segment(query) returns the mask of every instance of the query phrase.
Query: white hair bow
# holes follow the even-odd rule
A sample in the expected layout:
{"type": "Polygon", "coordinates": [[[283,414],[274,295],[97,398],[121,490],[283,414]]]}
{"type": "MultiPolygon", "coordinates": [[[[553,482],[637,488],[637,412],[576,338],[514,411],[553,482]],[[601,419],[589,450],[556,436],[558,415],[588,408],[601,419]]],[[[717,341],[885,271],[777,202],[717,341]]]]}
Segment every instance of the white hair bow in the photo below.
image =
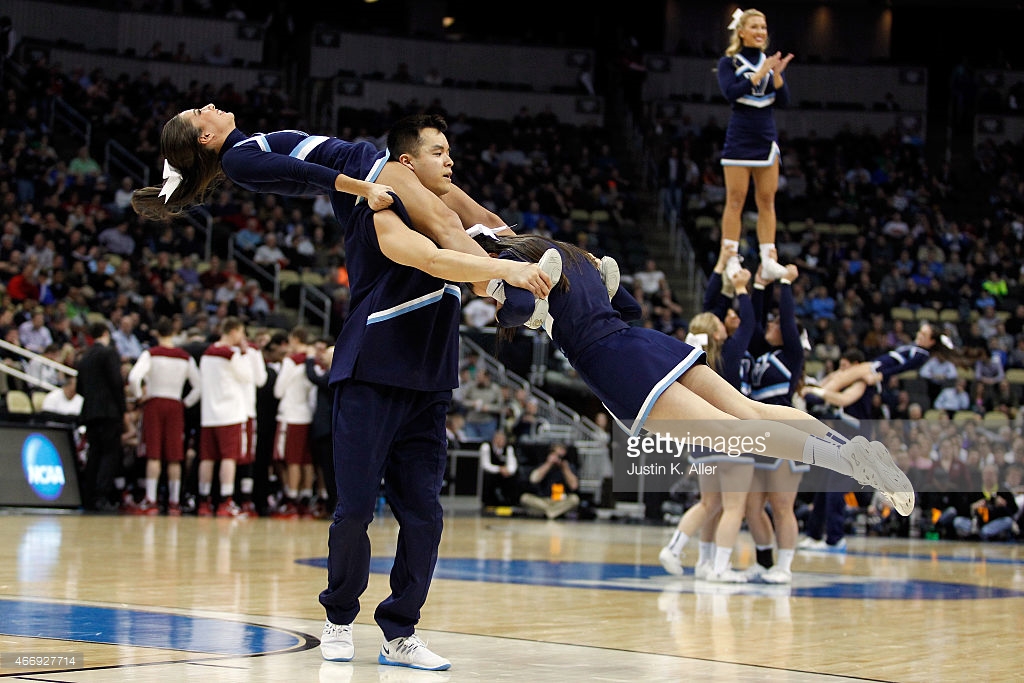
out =
{"type": "Polygon", "coordinates": [[[165,159],[163,174],[164,182],[158,197],[164,197],[166,203],[182,181],[182,174],[175,168],[165,159]]]}
{"type": "Polygon", "coordinates": [[[943,346],[950,350],[954,350],[954,344],[951,338],[943,333],[939,339],[943,346]]]}
{"type": "Polygon", "coordinates": [[[800,334],[800,340],[802,348],[806,351],[811,351],[812,347],[809,340],[807,329],[803,329],[800,334]]]}
{"type": "Polygon", "coordinates": [[[728,30],[735,30],[739,25],[744,12],[741,8],[737,8],[732,15],[732,19],[731,23],[727,27],[728,30]]]}
{"type": "Polygon", "coordinates": [[[708,343],[708,335],[705,333],[700,333],[696,334],[692,333],[688,333],[684,342],[696,348],[704,349],[708,343]]]}
{"type": "Polygon", "coordinates": [[[465,231],[469,237],[475,237],[479,235],[485,235],[496,241],[500,238],[496,235],[496,230],[480,224],[476,224],[465,231]]]}

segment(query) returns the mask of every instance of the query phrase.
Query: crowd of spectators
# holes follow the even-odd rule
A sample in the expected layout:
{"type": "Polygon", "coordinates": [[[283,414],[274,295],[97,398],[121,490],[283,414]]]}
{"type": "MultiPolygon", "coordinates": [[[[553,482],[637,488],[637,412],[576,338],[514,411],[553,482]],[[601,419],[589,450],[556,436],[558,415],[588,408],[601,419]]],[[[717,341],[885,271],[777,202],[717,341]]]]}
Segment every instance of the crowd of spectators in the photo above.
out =
{"type": "MultiPolygon", "coordinates": [[[[50,64],[42,57],[22,70],[21,87],[8,88],[0,128],[0,282],[4,285],[3,338],[20,344],[20,329],[37,346],[30,323],[39,310],[54,339],[39,348],[57,347],[67,360],[84,347],[88,320],[109,320],[117,348],[126,362],[152,342],[156,317],[171,316],[181,331],[208,339],[224,316],[239,316],[255,326],[273,322],[277,306],[268,283],[245,265],[249,260],[271,271],[286,269],[319,273],[334,302],[331,333],[343,322],[347,301],[343,243],[326,198],[300,199],[253,195],[225,183],[207,207],[214,221],[208,254],[206,237],[188,222],[147,223],[137,220],[128,203],[136,181],[109,173],[94,155],[98,140],[116,140],[156,172],[161,123],[181,109],[209,101],[235,112],[241,128],[255,131],[306,126],[299,109],[281,88],[261,85],[240,93],[230,84],[193,83],[181,91],[168,80],[107,75],[101,70],[50,64]],[[53,97],[59,96],[93,123],[93,146],[48,127],[53,97]]],[[[921,145],[893,133],[880,137],[845,133],[830,139],[786,139],[778,202],[780,254],[799,266],[804,276],[793,291],[813,348],[808,357],[821,375],[831,369],[843,350],[854,346],[876,356],[908,340],[930,310],[957,347],[953,360],[972,409],[982,416],[998,410],[1018,425],[1022,386],[1008,378],[1007,371],[1024,367],[1024,298],[1019,282],[1024,223],[1019,173],[1022,146],[981,141],[970,170],[928,160],[921,145]]],[[[613,135],[599,127],[562,125],[550,111],[531,112],[525,107],[502,123],[445,112],[442,103],[408,102],[384,111],[340,110],[338,136],[380,143],[388,121],[412,110],[440,111],[448,116],[458,183],[515,229],[565,239],[600,255],[615,255],[645,312],[641,323],[684,337],[686,312],[641,238],[651,223],[642,188],[621,158],[613,135]]],[[[717,157],[722,131],[715,126],[659,120],[646,134],[658,168],[670,151],[680,160],[679,186],[669,194],[683,224],[693,228],[697,216],[720,217],[722,180],[717,157]]],[[[953,377],[935,379],[925,392],[905,378],[895,380],[880,396],[877,415],[896,418],[963,403],[936,402],[953,377]]],[[[710,270],[719,238],[716,230],[690,230],[688,235],[703,268],[710,270]]],[[[466,323],[479,328],[491,312],[467,296],[467,310],[482,309],[466,323]]],[[[743,244],[745,256],[753,257],[757,245],[743,244]]],[[[491,434],[489,422],[470,427],[491,434]]]]}

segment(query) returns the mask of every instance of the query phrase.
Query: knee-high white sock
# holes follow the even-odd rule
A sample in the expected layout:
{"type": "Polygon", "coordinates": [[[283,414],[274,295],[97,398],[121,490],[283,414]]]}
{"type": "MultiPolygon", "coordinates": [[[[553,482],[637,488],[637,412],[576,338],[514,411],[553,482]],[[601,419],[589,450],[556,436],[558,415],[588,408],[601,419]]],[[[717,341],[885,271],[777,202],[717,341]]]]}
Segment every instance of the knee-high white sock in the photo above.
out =
{"type": "Polygon", "coordinates": [[[804,445],[802,459],[804,463],[817,465],[847,475],[852,475],[853,471],[848,461],[839,454],[841,446],[837,443],[831,442],[809,434],[804,445]]]}
{"type": "Polygon", "coordinates": [[[791,571],[791,566],[795,553],[795,549],[779,549],[776,566],[786,571],[791,571]]]}
{"type": "Polygon", "coordinates": [[[682,552],[689,539],[689,536],[678,529],[677,528],[667,546],[673,554],[677,556],[681,555],[682,552]]]}
{"type": "Polygon", "coordinates": [[[705,563],[713,561],[714,545],[713,541],[704,542],[702,540],[699,544],[699,552],[697,564],[705,563]]]}
{"type": "Polygon", "coordinates": [[[729,569],[730,560],[733,549],[730,547],[717,546],[716,544],[715,549],[713,570],[716,574],[720,574],[728,569],[729,569]]]}

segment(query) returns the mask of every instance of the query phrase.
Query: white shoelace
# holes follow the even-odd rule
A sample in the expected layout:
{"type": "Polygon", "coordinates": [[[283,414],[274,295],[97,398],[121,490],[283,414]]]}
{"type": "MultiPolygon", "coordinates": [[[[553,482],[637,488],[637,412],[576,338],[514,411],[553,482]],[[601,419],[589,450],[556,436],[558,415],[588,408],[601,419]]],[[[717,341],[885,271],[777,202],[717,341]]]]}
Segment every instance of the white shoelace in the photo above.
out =
{"type": "Polygon", "coordinates": [[[323,636],[339,636],[351,632],[351,625],[338,625],[328,621],[324,630],[323,636]]]}

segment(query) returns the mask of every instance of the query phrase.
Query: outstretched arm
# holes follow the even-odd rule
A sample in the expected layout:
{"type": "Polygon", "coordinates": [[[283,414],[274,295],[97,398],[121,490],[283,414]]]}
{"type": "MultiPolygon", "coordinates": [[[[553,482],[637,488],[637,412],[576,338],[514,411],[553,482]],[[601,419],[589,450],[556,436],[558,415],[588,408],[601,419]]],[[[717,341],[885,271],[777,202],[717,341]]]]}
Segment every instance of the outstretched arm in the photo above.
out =
{"type": "Polygon", "coordinates": [[[537,265],[468,254],[448,249],[440,248],[424,236],[412,230],[391,210],[374,213],[374,225],[379,245],[384,256],[397,263],[415,268],[439,278],[455,282],[473,282],[502,279],[510,284],[528,289],[539,297],[546,297],[551,287],[551,280],[537,265]]]}

